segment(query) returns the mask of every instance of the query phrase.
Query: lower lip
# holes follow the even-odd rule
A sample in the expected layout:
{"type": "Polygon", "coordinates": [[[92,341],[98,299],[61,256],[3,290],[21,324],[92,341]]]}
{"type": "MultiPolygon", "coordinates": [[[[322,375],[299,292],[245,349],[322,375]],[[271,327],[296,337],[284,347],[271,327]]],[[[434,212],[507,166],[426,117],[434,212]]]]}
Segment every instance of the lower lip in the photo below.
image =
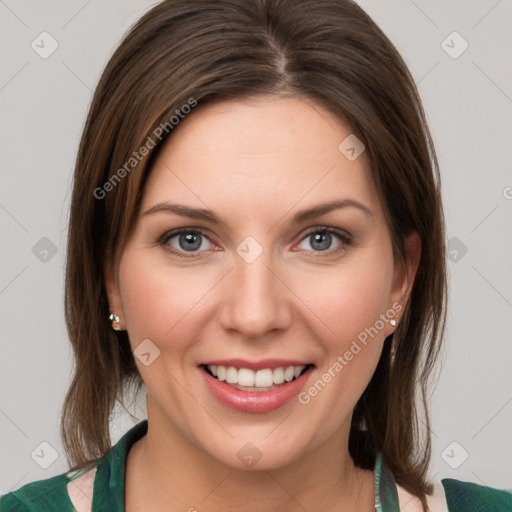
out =
{"type": "Polygon", "coordinates": [[[211,393],[223,404],[235,410],[250,413],[264,413],[272,411],[283,406],[300,393],[314,367],[309,367],[300,377],[290,382],[281,385],[273,390],[265,391],[244,391],[236,389],[208,374],[204,368],[200,367],[200,370],[211,393]]]}

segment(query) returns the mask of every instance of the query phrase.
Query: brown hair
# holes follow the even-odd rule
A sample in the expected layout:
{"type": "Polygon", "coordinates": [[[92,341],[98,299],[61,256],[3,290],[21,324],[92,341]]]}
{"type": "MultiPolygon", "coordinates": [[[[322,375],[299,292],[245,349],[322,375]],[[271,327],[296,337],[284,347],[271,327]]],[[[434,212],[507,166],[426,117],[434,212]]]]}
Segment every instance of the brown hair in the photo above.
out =
{"type": "Polygon", "coordinates": [[[103,266],[106,261],[116,267],[137,215],[143,187],[155,156],[186,110],[183,105],[200,106],[210,101],[246,98],[254,95],[288,93],[314,101],[342,117],[365,144],[373,177],[385,210],[396,257],[404,258],[404,240],[415,230],[422,240],[421,259],[412,292],[396,333],[388,338],[373,378],[355,407],[349,443],[350,452],[357,465],[372,469],[377,452],[382,452],[398,483],[421,500],[426,509],[425,494],[431,492],[426,477],[430,455],[430,432],[426,398],[430,375],[439,352],[445,321],[446,287],[443,220],[437,160],[419,96],[412,77],[394,46],[364,11],[352,0],[165,0],[145,14],[128,33],[108,63],[96,89],[77,156],[71,207],[66,276],[66,321],[75,356],[75,371],[63,408],[61,432],[68,458],[75,468],[104,456],[110,448],[109,419],[116,400],[128,396],[132,385],[141,386],[126,332],[113,332],[108,318],[109,308],[103,282],[103,266]],[[421,393],[421,410],[417,409],[416,391],[421,393]],[[419,421],[426,425],[422,437],[419,421]]]}

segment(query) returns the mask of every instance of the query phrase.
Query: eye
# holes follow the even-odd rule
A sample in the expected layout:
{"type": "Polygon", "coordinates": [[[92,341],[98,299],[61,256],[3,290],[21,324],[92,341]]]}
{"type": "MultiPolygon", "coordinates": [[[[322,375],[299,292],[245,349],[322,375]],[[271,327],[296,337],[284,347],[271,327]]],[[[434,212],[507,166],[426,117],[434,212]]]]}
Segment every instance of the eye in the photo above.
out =
{"type": "Polygon", "coordinates": [[[191,257],[198,253],[212,248],[213,244],[208,238],[205,233],[200,230],[187,228],[167,233],[159,240],[160,245],[170,252],[178,256],[187,257],[191,257]],[[193,253],[189,255],[185,253],[193,253]]]}
{"type": "Polygon", "coordinates": [[[351,243],[351,238],[346,234],[331,228],[316,228],[309,231],[303,239],[299,247],[306,242],[309,247],[300,247],[306,250],[316,252],[327,252],[330,254],[338,252],[351,243]],[[332,245],[337,242],[336,246],[333,250],[332,245]]]}
{"type": "MultiPolygon", "coordinates": [[[[214,250],[215,246],[201,229],[183,228],[164,234],[159,241],[159,244],[167,251],[179,257],[193,257],[208,250],[214,250]]],[[[345,249],[351,242],[351,237],[347,234],[331,228],[318,227],[309,231],[304,237],[299,245],[299,248],[316,253],[322,253],[330,254],[337,253],[345,249]],[[309,247],[302,247],[306,242],[309,247]],[[332,248],[333,243],[337,242],[336,246],[332,248]]]]}

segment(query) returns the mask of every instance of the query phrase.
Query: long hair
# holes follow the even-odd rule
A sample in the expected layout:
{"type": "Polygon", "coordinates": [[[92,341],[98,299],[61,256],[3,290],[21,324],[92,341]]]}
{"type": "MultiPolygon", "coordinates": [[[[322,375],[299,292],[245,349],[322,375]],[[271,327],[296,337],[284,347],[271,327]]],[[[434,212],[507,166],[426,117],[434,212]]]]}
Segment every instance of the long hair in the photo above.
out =
{"type": "Polygon", "coordinates": [[[370,160],[372,177],[380,196],[391,235],[395,258],[404,258],[404,239],[415,230],[422,241],[421,259],[412,291],[398,328],[386,342],[374,376],[355,407],[348,447],[356,465],[369,469],[381,451],[399,484],[422,500],[424,508],[430,488],[426,480],[431,448],[427,396],[431,374],[439,352],[445,322],[446,284],[444,225],[437,160],[416,85],[399,53],[370,17],[352,0],[165,0],[146,13],[129,31],[109,61],[95,91],[78,152],[71,205],[66,274],[66,322],[75,357],[74,375],[63,406],[61,433],[69,462],[78,468],[105,455],[111,447],[108,423],[115,403],[141,384],[126,332],[113,332],[108,320],[109,310],[103,279],[103,268],[107,261],[116,268],[136,219],[144,184],[157,153],[182,120],[183,113],[212,101],[247,98],[258,95],[289,93],[315,102],[340,116],[364,143],[370,160]]]}

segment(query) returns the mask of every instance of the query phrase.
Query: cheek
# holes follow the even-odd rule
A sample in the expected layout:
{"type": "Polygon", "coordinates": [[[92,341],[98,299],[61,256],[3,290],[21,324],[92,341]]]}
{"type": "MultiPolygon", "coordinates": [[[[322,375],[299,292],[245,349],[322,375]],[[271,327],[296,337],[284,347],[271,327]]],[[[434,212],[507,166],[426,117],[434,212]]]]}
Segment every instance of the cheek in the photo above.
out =
{"type": "Polygon", "coordinates": [[[126,325],[132,345],[135,346],[147,337],[159,346],[165,341],[172,341],[173,349],[179,351],[187,346],[187,340],[194,338],[194,329],[198,327],[197,319],[201,309],[201,300],[212,286],[213,278],[203,271],[187,269],[172,269],[164,263],[154,261],[137,252],[131,253],[127,252],[127,257],[122,260],[119,271],[120,281],[122,285],[121,292],[126,325]]]}
{"type": "Polygon", "coordinates": [[[322,370],[324,382],[332,381],[334,385],[329,385],[330,391],[325,396],[330,395],[329,405],[339,409],[339,415],[343,415],[344,408],[339,408],[339,401],[352,408],[373,375],[381,353],[384,340],[390,331],[389,323],[381,318],[391,309],[390,298],[392,286],[392,256],[383,258],[376,250],[363,258],[359,258],[339,268],[339,272],[329,272],[322,275],[317,274],[301,281],[301,293],[310,309],[317,314],[321,321],[317,330],[318,336],[322,343],[326,356],[322,370]],[[331,372],[328,376],[324,372],[331,372]]]}
{"type": "MultiPolygon", "coordinates": [[[[356,338],[360,333],[373,326],[379,319],[381,314],[385,313],[390,306],[390,298],[392,283],[392,266],[386,259],[369,257],[350,264],[340,266],[339,270],[320,273],[312,273],[308,276],[304,276],[297,282],[301,284],[297,293],[322,322],[336,344],[344,344],[349,340],[356,338]]],[[[381,321],[377,326],[382,330],[381,321]]]]}
{"type": "Polygon", "coordinates": [[[317,323],[317,339],[321,342],[325,357],[316,379],[299,397],[300,403],[306,405],[312,416],[325,417],[324,427],[330,432],[335,430],[342,422],[346,421],[373,375],[381,354],[384,340],[389,332],[389,324],[380,317],[391,309],[389,302],[392,283],[392,265],[380,258],[370,258],[366,262],[360,258],[355,265],[348,265],[339,271],[335,278],[331,272],[323,276],[316,275],[302,281],[301,293],[308,297],[307,306],[315,312],[321,321],[317,323]]]}
{"type": "MultiPolygon", "coordinates": [[[[171,267],[160,259],[148,258],[143,250],[126,251],[119,268],[124,316],[132,344],[136,346],[142,340],[148,338],[158,344],[171,341],[175,350],[184,349],[196,330],[199,336],[201,325],[211,308],[210,298],[222,299],[215,293],[211,293],[222,276],[222,272],[214,271],[209,266],[171,267]]],[[[305,272],[293,270],[283,271],[288,282],[294,283],[294,292],[304,305],[297,304],[299,310],[305,305],[323,325],[326,333],[337,343],[356,337],[367,328],[373,326],[381,314],[388,308],[392,277],[392,258],[383,258],[382,252],[368,251],[364,256],[348,260],[337,269],[319,268],[305,272]]]]}

